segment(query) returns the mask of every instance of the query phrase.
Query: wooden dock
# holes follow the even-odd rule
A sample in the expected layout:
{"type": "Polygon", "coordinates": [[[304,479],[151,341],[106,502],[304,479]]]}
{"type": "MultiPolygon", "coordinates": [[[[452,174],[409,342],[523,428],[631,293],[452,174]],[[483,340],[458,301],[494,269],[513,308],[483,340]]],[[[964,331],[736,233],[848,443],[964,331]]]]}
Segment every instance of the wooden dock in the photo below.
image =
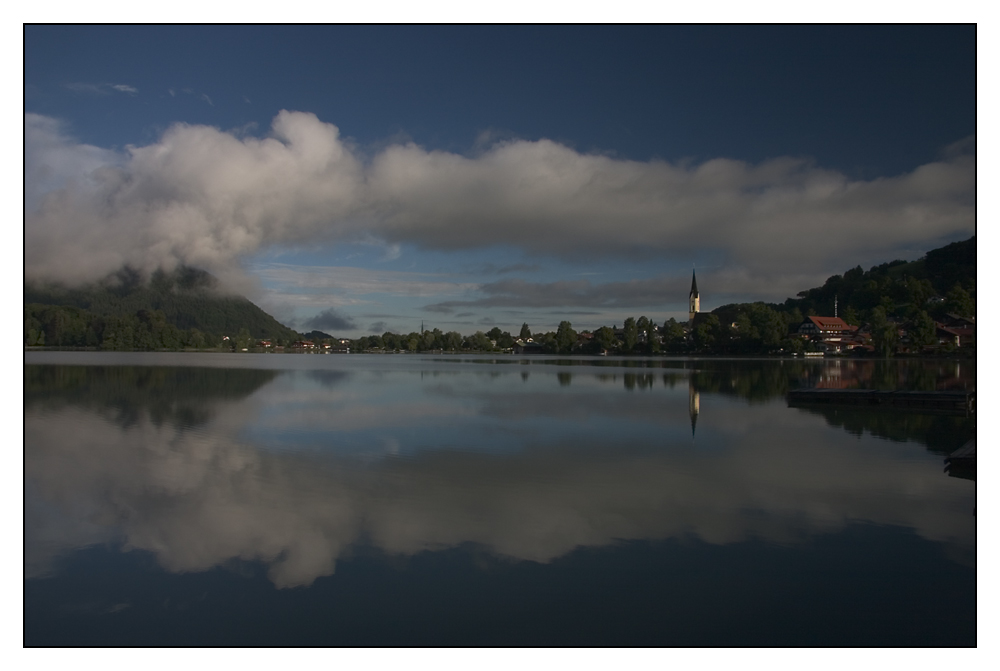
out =
{"type": "Polygon", "coordinates": [[[939,413],[970,415],[975,412],[975,392],[959,391],[889,391],[848,389],[802,389],[788,392],[788,403],[790,407],[824,405],[852,405],[893,409],[905,409],[939,413]]]}
{"type": "Polygon", "coordinates": [[[945,458],[945,471],[949,476],[976,481],[976,439],[973,438],[945,458]]]}
{"type": "Polygon", "coordinates": [[[968,441],[961,447],[953,452],[946,458],[946,462],[950,463],[969,462],[974,462],[976,457],[976,439],[974,438],[968,441]]]}

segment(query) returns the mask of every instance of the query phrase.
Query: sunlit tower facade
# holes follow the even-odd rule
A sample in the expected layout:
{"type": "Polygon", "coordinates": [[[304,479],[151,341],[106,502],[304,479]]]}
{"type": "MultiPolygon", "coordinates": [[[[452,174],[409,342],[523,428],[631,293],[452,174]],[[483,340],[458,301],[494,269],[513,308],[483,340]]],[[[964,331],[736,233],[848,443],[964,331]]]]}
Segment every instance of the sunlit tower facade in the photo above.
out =
{"type": "Polygon", "coordinates": [[[694,320],[695,316],[700,310],[700,298],[697,286],[695,271],[693,269],[692,274],[692,281],[691,290],[689,296],[689,322],[694,320]]]}

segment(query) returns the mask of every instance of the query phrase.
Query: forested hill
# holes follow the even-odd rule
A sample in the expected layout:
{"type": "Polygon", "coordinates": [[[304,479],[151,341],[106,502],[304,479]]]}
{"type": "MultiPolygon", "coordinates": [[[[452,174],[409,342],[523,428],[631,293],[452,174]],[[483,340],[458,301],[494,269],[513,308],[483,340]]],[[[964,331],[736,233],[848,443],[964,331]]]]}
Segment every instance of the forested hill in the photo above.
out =
{"type": "Polygon", "coordinates": [[[217,290],[218,280],[206,272],[183,266],[170,273],[158,271],[148,278],[133,270],[126,268],[95,284],[80,288],[24,283],[25,345],[98,346],[108,349],[144,349],[216,346],[223,337],[288,341],[298,339],[298,334],[280,323],[244,297],[220,294],[217,290]]]}
{"type": "Polygon", "coordinates": [[[867,319],[875,308],[881,306],[888,314],[903,318],[911,316],[912,308],[921,309],[926,307],[933,313],[944,311],[961,312],[965,316],[974,316],[976,289],[976,236],[929,251],[923,258],[912,262],[897,260],[876,266],[867,271],[858,266],[840,275],[835,275],[827,279],[823,286],[800,292],[797,298],[788,298],[782,307],[785,311],[798,310],[802,314],[832,315],[835,297],[842,317],[846,311],[851,311],[860,319],[867,319]],[[935,297],[946,300],[934,302],[935,297]]]}
{"type": "MultiPolygon", "coordinates": [[[[934,341],[935,321],[948,322],[948,314],[974,319],[976,312],[976,241],[974,237],[929,251],[921,259],[911,262],[897,260],[875,266],[866,271],[859,266],[827,279],[823,286],[806,290],[780,304],[756,303],[728,304],[697,316],[692,328],[690,345],[699,351],[725,353],[761,353],[790,350],[802,345],[801,339],[790,337],[808,315],[839,316],[849,324],[886,336],[875,339],[882,344],[894,341],[886,334],[896,334],[901,326],[908,331],[912,342],[915,333],[925,340],[934,341]]],[[[667,323],[665,332],[678,342],[683,332],[679,325],[667,323]]]]}

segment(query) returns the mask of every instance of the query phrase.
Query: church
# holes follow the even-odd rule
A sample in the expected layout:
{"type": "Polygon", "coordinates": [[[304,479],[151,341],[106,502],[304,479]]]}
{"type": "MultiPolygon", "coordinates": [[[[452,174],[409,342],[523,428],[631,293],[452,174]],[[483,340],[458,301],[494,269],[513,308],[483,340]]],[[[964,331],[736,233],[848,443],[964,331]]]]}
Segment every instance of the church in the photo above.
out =
{"type": "Polygon", "coordinates": [[[695,317],[700,311],[700,296],[698,290],[695,272],[696,271],[692,270],[692,281],[691,290],[689,296],[689,325],[693,325],[695,317]]]}

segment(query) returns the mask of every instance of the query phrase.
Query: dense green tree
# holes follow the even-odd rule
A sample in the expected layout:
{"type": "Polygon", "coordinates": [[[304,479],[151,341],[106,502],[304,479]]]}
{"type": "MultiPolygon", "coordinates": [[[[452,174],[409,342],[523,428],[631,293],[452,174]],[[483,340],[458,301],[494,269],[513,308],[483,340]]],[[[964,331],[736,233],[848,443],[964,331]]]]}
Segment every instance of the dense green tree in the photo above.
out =
{"type": "MultiPolygon", "coordinates": [[[[559,353],[560,351],[556,332],[546,332],[542,334],[534,334],[533,337],[534,342],[541,344],[544,352],[552,354],[559,353]]],[[[570,322],[564,322],[568,324],[570,322]]]]}
{"type": "Polygon", "coordinates": [[[511,334],[505,331],[503,331],[496,340],[496,345],[499,349],[506,350],[514,347],[515,341],[511,334]]]}
{"type": "Polygon", "coordinates": [[[478,331],[467,339],[467,344],[470,349],[478,351],[491,351],[493,348],[490,338],[482,331],[478,331]]]}
{"type": "Polygon", "coordinates": [[[623,327],[623,350],[627,353],[631,353],[634,351],[638,338],[638,330],[636,320],[630,317],[625,320],[623,327]]]}
{"type": "Polygon", "coordinates": [[[843,312],[842,319],[848,324],[854,326],[860,326],[860,319],[857,312],[853,306],[846,306],[843,312]]]}
{"type": "Polygon", "coordinates": [[[872,313],[872,337],[873,345],[877,354],[883,357],[888,357],[894,354],[898,338],[897,327],[895,323],[888,319],[886,312],[883,306],[877,306],[872,313]]]}
{"type": "Polygon", "coordinates": [[[722,329],[718,316],[714,314],[708,314],[697,321],[692,333],[693,340],[695,347],[701,350],[709,350],[716,346],[724,347],[725,343],[721,341],[722,329]]]}
{"type": "Polygon", "coordinates": [[[463,340],[461,334],[455,331],[452,331],[445,334],[444,338],[443,349],[451,351],[456,351],[461,349],[463,340]]]}
{"type": "Polygon", "coordinates": [[[527,323],[523,323],[519,333],[519,339],[526,340],[533,337],[527,323]]]}
{"type": "Polygon", "coordinates": [[[35,315],[33,310],[29,306],[25,306],[24,311],[24,341],[26,346],[35,346],[44,345],[44,330],[41,322],[35,315]]]}
{"type": "Polygon", "coordinates": [[[648,352],[652,354],[660,352],[661,348],[660,335],[656,323],[652,320],[647,320],[645,324],[645,336],[648,352]]]}
{"type": "Polygon", "coordinates": [[[434,330],[425,331],[421,334],[418,349],[420,351],[443,349],[443,333],[437,328],[432,329],[434,330]]]}
{"type": "Polygon", "coordinates": [[[752,327],[752,334],[755,340],[754,346],[757,351],[771,351],[777,348],[783,340],[787,338],[789,331],[787,324],[781,315],[775,310],[766,304],[761,302],[750,304],[748,311],[749,320],[752,327]]]}
{"type": "Polygon", "coordinates": [[[607,326],[603,326],[594,332],[594,341],[601,350],[612,351],[618,343],[614,333],[613,329],[607,326]]]}
{"type": "Polygon", "coordinates": [[[918,350],[923,347],[935,344],[936,340],[936,326],[933,320],[926,311],[921,310],[916,316],[908,333],[911,344],[918,350]]]}
{"type": "Polygon", "coordinates": [[[675,352],[679,351],[685,348],[687,344],[683,326],[673,318],[669,318],[663,325],[663,338],[664,344],[668,351],[675,352]]]}
{"type": "Polygon", "coordinates": [[[577,340],[577,332],[572,329],[572,324],[568,321],[562,321],[559,325],[555,336],[557,351],[559,353],[570,353],[577,340]]]}
{"type": "Polygon", "coordinates": [[[185,345],[192,348],[200,349],[206,347],[206,344],[204,334],[199,330],[193,327],[187,331],[185,339],[185,345]]]}
{"type": "Polygon", "coordinates": [[[969,318],[975,316],[975,304],[971,296],[960,284],[955,284],[947,294],[945,304],[947,312],[963,317],[969,318]]]}
{"type": "Polygon", "coordinates": [[[384,345],[387,350],[393,351],[406,349],[406,345],[400,335],[387,331],[382,336],[384,345]]]}

